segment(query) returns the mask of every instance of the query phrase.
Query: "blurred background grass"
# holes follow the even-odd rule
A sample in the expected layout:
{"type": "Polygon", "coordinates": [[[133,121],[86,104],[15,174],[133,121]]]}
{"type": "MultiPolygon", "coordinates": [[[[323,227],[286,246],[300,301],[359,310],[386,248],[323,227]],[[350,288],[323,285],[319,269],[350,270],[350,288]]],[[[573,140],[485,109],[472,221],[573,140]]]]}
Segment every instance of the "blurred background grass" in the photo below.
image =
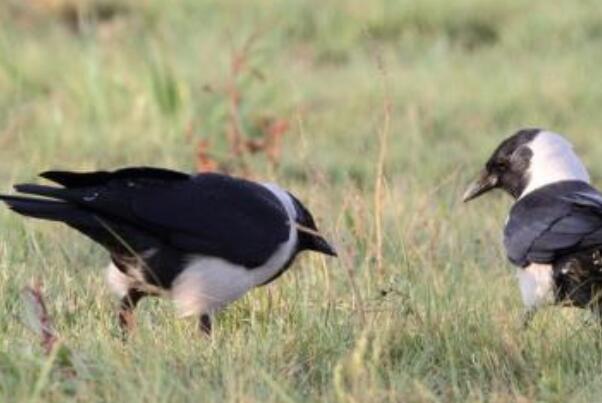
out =
{"type": "Polygon", "coordinates": [[[226,171],[284,184],[315,210],[320,225],[342,250],[337,262],[309,255],[273,286],[256,290],[219,317],[212,341],[197,337],[195,322],[175,320],[172,306],[164,301],[144,300],[138,312],[139,330],[128,344],[120,343],[114,319],[114,301],[104,288],[101,270],[106,263],[105,254],[70,230],[56,225],[23,220],[4,210],[0,212],[0,401],[9,401],[437,401],[596,401],[602,388],[600,332],[582,312],[554,309],[542,312],[531,330],[519,329],[521,306],[512,271],[501,249],[500,232],[510,200],[498,194],[466,208],[458,202],[464,186],[499,141],[522,126],[541,126],[569,135],[600,185],[602,145],[598,128],[602,93],[602,4],[595,0],[540,2],[478,0],[265,1],[4,0],[0,6],[0,184],[3,191],[45,169],[111,169],[126,165],[156,165],[194,172],[201,154],[226,171]],[[44,279],[48,307],[71,355],[68,361],[46,356],[23,322],[22,288],[33,277],[44,279]],[[272,161],[263,154],[245,154],[242,166],[230,143],[233,101],[242,134],[259,142],[265,133],[263,122],[285,122],[277,159],[272,161]]]}

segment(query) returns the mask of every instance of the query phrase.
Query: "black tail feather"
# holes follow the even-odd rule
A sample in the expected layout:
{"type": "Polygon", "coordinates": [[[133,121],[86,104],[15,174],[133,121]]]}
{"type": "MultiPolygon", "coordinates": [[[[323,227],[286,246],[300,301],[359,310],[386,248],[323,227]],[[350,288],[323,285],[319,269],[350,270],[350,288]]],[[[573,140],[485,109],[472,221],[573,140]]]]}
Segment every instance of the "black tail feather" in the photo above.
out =
{"type": "Polygon", "coordinates": [[[72,189],[89,187],[102,186],[113,180],[129,180],[146,179],[163,181],[167,182],[183,180],[188,180],[190,175],[180,172],[162,168],[142,167],[130,167],[111,172],[106,171],[84,172],[56,171],[47,171],[40,174],[41,177],[59,184],[67,188],[72,189]]]}
{"type": "Polygon", "coordinates": [[[89,186],[95,186],[104,184],[110,180],[112,176],[110,172],[103,171],[91,172],[80,172],[58,171],[46,171],[39,174],[39,176],[68,188],[77,188],[89,186]]]}
{"type": "MultiPolygon", "coordinates": [[[[69,202],[27,197],[4,195],[0,194],[0,200],[7,204],[10,209],[19,214],[39,219],[61,222],[75,229],[103,246],[112,253],[130,253],[131,251],[146,250],[152,247],[156,247],[156,240],[133,228],[122,223],[118,224],[108,219],[98,216],[92,212],[75,204],[69,202]],[[133,240],[131,244],[126,243],[124,239],[133,240]]],[[[26,188],[33,191],[38,189],[26,188]]],[[[42,194],[47,195],[47,191],[42,194]]]]}
{"type": "Polygon", "coordinates": [[[33,184],[19,184],[14,186],[15,190],[22,193],[36,195],[66,201],[76,200],[73,192],[67,189],[41,185],[33,184]]]}
{"type": "Polygon", "coordinates": [[[8,205],[10,209],[22,215],[42,219],[65,222],[70,225],[77,226],[83,226],[96,225],[93,215],[83,210],[72,204],[63,202],[24,197],[3,195],[0,195],[0,199],[8,205]]]}

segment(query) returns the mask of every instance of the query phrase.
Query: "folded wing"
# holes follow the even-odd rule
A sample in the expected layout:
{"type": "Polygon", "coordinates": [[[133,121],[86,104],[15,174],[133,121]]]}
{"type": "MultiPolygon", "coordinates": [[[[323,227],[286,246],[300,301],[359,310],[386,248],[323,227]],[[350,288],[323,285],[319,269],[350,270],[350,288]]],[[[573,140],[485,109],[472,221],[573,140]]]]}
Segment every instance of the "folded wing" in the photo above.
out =
{"type": "Polygon", "coordinates": [[[28,184],[15,186],[18,191],[59,200],[77,209],[79,215],[85,211],[109,222],[126,225],[184,252],[220,257],[250,268],[260,266],[269,258],[279,245],[288,239],[290,228],[289,217],[279,200],[264,186],[248,181],[218,174],[202,174],[191,176],[173,171],[150,168],[130,168],[113,172],[74,173],[68,172],[45,172],[42,176],[64,186],[60,188],[28,184]]]}
{"type": "Polygon", "coordinates": [[[564,182],[538,190],[518,201],[511,211],[509,220],[505,230],[505,237],[504,241],[509,258],[513,263],[524,267],[531,263],[550,263],[565,255],[597,247],[602,247],[602,195],[591,186],[583,182],[564,182]]]}

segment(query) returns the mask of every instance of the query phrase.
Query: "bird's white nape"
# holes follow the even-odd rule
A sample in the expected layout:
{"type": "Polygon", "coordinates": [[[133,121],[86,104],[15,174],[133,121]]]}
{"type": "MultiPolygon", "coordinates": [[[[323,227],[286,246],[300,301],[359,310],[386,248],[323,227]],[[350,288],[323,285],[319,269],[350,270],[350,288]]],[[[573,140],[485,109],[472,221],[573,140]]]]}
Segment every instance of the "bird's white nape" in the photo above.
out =
{"type": "Polygon", "coordinates": [[[529,177],[527,186],[523,192],[521,197],[537,189],[547,185],[561,181],[572,180],[582,181],[589,183],[590,179],[587,170],[575,152],[571,143],[559,134],[547,131],[540,131],[528,146],[533,153],[527,173],[529,177]]]}
{"type": "Polygon", "coordinates": [[[297,211],[295,207],[294,203],[290,195],[284,189],[277,185],[273,183],[263,183],[262,185],[265,187],[276,196],[285,208],[288,215],[294,223],[297,218],[297,211]]]}

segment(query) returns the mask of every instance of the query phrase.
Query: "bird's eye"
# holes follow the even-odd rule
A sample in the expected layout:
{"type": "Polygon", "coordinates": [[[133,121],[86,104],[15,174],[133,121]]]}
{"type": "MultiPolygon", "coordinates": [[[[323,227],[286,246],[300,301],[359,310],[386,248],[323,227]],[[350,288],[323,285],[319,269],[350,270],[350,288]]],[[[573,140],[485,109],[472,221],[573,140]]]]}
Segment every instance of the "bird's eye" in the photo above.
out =
{"type": "Polygon", "coordinates": [[[496,171],[500,172],[504,172],[508,170],[509,168],[509,164],[505,161],[499,161],[501,162],[497,162],[494,167],[496,171]]]}

